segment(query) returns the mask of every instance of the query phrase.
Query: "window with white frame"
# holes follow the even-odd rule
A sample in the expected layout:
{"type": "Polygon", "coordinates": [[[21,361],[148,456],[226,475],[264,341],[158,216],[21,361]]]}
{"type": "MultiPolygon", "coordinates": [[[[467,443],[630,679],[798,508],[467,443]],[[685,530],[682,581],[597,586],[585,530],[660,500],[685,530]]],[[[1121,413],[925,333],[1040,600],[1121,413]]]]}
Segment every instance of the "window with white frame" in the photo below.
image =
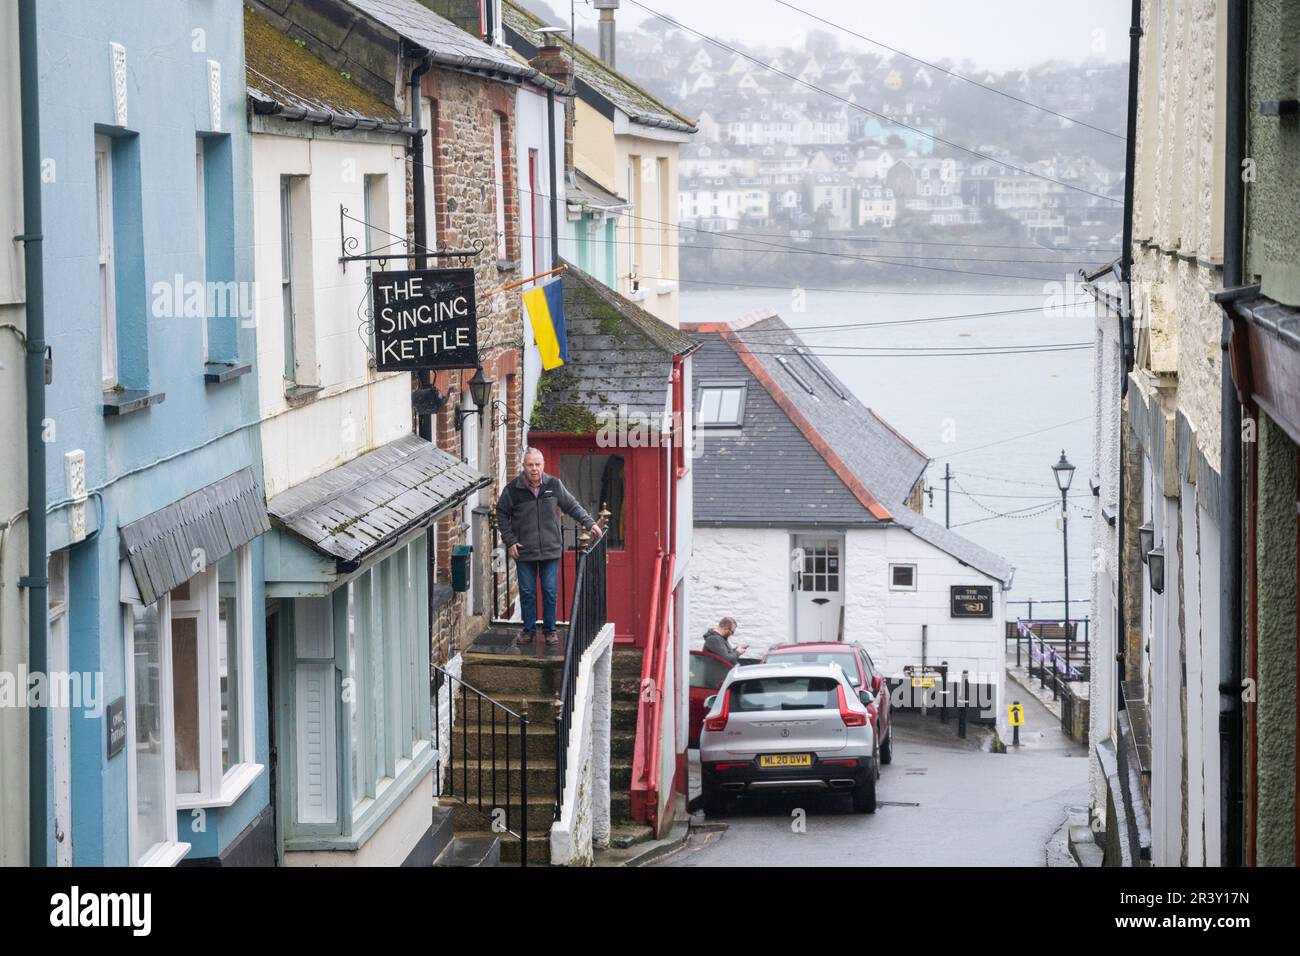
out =
{"type": "Polygon", "coordinates": [[[387,559],[350,581],[337,599],[345,609],[349,655],[348,670],[355,692],[349,706],[352,817],[355,822],[401,776],[422,741],[430,737],[431,715],[428,704],[428,646],[421,636],[427,633],[426,537],[422,535],[387,559]]]}
{"type": "Polygon", "coordinates": [[[347,834],[367,825],[368,813],[392,787],[409,778],[406,772],[417,757],[427,758],[432,721],[429,698],[428,593],[425,571],[429,551],[426,536],[422,533],[384,560],[359,574],[328,597],[298,598],[292,603],[291,668],[287,690],[292,700],[292,759],[288,761],[294,780],[290,831],[347,834]],[[345,710],[344,738],[338,741],[335,716],[338,705],[345,710]],[[335,670],[341,671],[344,683],[340,694],[335,670]],[[339,795],[347,795],[340,813],[339,795]]]}
{"type": "Polygon", "coordinates": [[[743,423],[746,392],[746,385],[742,382],[719,382],[717,383],[703,383],[700,388],[698,403],[698,424],[704,428],[740,427],[743,423]]]}
{"type": "Polygon", "coordinates": [[[125,655],[129,665],[126,692],[128,757],[129,849],[131,865],[173,865],[190,849],[178,842],[174,778],[174,748],[169,674],[171,663],[167,622],[170,611],[170,598],[166,595],[150,606],[124,604],[125,655]]]}
{"type": "MultiPolygon", "coordinates": [[[[366,174],[363,178],[363,212],[365,227],[365,250],[368,255],[390,245],[388,229],[388,178],[386,174],[366,174]]],[[[377,264],[373,261],[366,261],[367,307],[373,319],[374,309],[372,283],[377,264]]],[[[372,321],[369,337],[370,352],[374,353],[374,327],[372,321]]]]}
{"type": "Polygon", "coordinates": [[[114,269],[114,238],[112,192],[112,152],[110,140],[106,136],[95,135],[95,178],[97,209],[97,251],[99,282],[101,346],[101,368],[102,386],[107,389],[118,384],[117,337],[114,269]]]}
{"type": "Polygon", "coordinates": [[[263,768],[255,763],[252,674],[251,556],[246,545],[175,588],[170,594],[169,624],[176,794],[179,808],[226,806],[236,800],[263,768]]]}
{"type": "Polygon", "coordinates": [[[281,272],[284,360],[283,373],[285,381],[293,385],[317,385],[317,376],[311,254],[311,223],[309,177],[302,175],[283,175],[280,179],[281,249],[281,272]]]}
{"type": "Polygon", "coordinates": [[[916,575],[917,568],[915,564],[890,564],[889,568],[890,578],[890,589],[895,590],[917,590],[916,575]]]}
{"type": "Polygon", "coordinates": [[[492,129],[493,137],[494,174],[497,244],[497,254],[499,259],[504,260],[508,259],[505,210],[503,136],[503,118],[501,114],[494,112],[492,129]]]}

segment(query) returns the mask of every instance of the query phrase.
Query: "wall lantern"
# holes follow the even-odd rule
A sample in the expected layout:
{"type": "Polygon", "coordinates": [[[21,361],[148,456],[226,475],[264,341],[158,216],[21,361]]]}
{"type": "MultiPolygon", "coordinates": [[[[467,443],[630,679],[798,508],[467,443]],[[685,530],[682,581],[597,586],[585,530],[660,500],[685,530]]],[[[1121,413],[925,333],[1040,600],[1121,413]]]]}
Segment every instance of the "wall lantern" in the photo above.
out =
{"type": "Polygon", "coordinates": [[[1163,548],[1152,548],[1148,553],[1148,574],[1152,591],[1157,594],[1163,594],[1165,587],[1165,554],[1163,548]]]}
{"type": "Polygon", "coordinates": [[[466,409],[463,403],[457,408],[455,414],[456,418],[455,422],[457,430],[461,430],[465,419],[471,414],[476,414],[481,421],[483,412],[489,403],[493,382],[484,376],[482,367],[478,366],[474,375],[468,382],[468,388],[475,405],[474,409],[466,409]]]}
{"type": "Polygon", "coordinates": [[[1151,521],[1148,521],[1138,528],[1139,542],[1139,553],[1143,563],[1147,563],[1149,554],[1153,548],[1154,544],[1154,529],[1151,521]]]}

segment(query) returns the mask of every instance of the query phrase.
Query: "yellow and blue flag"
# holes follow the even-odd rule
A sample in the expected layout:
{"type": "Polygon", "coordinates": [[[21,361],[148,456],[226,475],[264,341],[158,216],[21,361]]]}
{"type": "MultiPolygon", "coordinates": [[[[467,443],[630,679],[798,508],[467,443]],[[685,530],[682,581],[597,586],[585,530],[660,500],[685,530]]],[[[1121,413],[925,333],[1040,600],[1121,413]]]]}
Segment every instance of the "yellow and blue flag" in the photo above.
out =
{"type": "Polygon", "coordinates": [[[567,330],[564,317],[562,289],[562,280],[558,277],[551,282],[523,293],[523,302],[531,324],[545,370],[551,370],[564,364],[568,358],[567,330]]]}

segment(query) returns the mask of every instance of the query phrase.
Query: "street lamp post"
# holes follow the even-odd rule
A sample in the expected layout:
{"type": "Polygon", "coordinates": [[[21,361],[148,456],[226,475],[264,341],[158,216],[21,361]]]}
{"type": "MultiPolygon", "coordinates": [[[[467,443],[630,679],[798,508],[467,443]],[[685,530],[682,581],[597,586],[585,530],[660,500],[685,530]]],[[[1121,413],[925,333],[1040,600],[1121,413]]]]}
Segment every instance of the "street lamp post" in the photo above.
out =
{"type": "Polygon", "coordinates": [[[1066,661],[1066,675],[1068,679],[1071,653],[1070,611],[1069,602],[1068,551],[1068,515],[1067,496],[1075,468],[1067,459],[1063,449],[1058,462],[1051,467],[1062,498],[1063,566],[1064,572],[1064,606],[1066,661]]]}

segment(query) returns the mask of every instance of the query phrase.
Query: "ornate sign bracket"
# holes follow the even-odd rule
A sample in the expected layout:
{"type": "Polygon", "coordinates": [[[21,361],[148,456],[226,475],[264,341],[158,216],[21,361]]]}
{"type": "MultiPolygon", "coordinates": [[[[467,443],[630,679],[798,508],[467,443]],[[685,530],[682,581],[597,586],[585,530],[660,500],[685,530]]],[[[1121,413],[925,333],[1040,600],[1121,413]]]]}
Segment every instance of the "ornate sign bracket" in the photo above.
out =
{"type": "Polygon", "coordinates": [[[350,215],[346,207],[340,204],[340,231],[341,253],[338,259],[346,272],[346,263],[360,261],[371,261],[379,263],[380,271],[384,270],[389,260],[444,259],[456,259],[463,266],[483,252],[485,245],[482,239],[475,239],[470,248],[436,250],[420,246],[405,238],[350,215]],[[365,230],[379,233],[393,241],[363,253],[355,252],[361,245],[361,239],[347,234],[348,221],[361,225],[364,234],[365,230]]]}

